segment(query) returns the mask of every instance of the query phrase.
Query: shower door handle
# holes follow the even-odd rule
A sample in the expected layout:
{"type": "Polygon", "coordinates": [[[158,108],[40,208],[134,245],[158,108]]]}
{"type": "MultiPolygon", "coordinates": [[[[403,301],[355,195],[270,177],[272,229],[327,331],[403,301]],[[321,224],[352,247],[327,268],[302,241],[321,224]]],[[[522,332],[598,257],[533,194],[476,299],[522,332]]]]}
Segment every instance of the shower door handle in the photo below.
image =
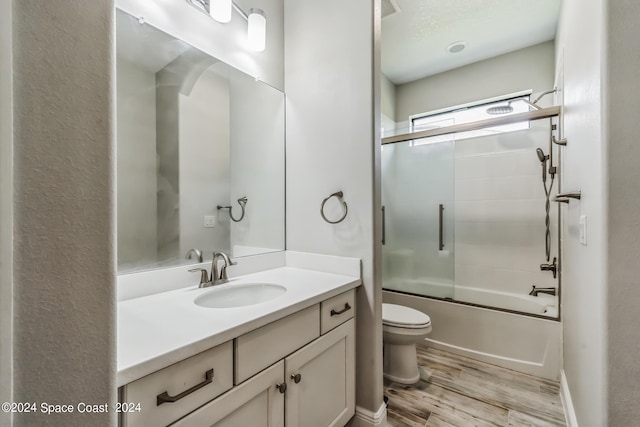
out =
{"type": "Polygon", "coordinates": [[[383,206],[381,207],[382,215],[382,239],[381,241],[382,245],[385,245],[386,241],[386,217],[385,206],[383,206]]]}
{"type": "Polygon", "coordinates": [[[444,206],[443,204],[439,204],[439,249],[441,252],[444,248],[443,222],[444,218],[443,214],[444,210],[444,206]]]}

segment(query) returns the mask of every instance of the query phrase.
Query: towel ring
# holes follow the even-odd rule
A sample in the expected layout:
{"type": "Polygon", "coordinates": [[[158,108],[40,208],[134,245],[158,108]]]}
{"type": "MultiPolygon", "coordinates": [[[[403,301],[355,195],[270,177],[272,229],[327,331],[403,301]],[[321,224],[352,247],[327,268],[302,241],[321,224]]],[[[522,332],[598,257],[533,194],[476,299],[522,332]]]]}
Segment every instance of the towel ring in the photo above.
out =
{"type": "Polygon", "coordinates": [[[346,218],[348,211],[348,207],[346,203],[343,199],[343,191],[338,191],[325,198],[322,202],[320,212],[322,217],[327,223],[332,224],[336,224],[342,222],[346,218]],[[327,218],[324,213],[324,209],[325,203],[332,197],[336,197],[342,202],[344,209],[344,213],[342,217],[336,221],[332,221],[327,218]]]}

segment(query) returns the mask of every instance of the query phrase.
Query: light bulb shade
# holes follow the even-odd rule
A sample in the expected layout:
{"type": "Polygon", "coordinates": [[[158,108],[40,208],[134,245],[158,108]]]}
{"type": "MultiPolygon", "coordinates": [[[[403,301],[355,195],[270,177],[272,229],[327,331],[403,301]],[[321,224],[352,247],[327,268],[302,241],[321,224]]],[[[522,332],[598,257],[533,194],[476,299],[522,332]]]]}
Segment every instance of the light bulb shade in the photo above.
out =
{"type": "Polygon", "coordinates": [[[221,23],[226,23],[230,22],[232,15],[232,0],[209,0],[209,13],[212,18],[217,21],[221,23]]]}
{"type": "Polygon", "coordinates": [[[264,11],[256,8],[249,9],[248,20],[248,27],[247,38],[248,46],[251,50],[260,52],[265,50],[266,44],[266,17],[264,11]]]}

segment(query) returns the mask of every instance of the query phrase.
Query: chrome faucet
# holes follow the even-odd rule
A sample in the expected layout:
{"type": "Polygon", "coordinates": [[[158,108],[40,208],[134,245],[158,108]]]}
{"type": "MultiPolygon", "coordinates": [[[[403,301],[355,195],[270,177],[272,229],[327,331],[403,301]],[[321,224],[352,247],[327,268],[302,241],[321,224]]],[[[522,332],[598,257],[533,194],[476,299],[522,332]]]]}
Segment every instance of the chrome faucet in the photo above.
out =
{"type": "Polygon", "coordinates": [[[227,267],[232,265],[236,265],[237,263],[232,261],[229,256],[229,255],[223,252],[214,252],[213,255],[210,280],[211,286],[221,284],[228,282],[227,267]],[[221,268],[219,274],[218,271],[217,265],[220,258],[224,261],[224,265],[221,268]]]}
{"type": "Polygon", "coordinates": [[[192,259],[192,256],[195,255],[199,263],[202,263],[203,261],[202,251],[198,250],[200,249],[191,248],[193,249],[189,249],[185,256],[185,259],[192,259]]]}
{"type": "Polygon", "coordinates": [[[548,264],[540,264],[540,269],[543,271],[552,271],[553,275],[553,278],[556,278],[557,274],[557,259],[558,258],[554,257],[552,263],[548,264]]]}
{"type": "Polygon", "coordinates": [[[555,296],[556,294],[556,288],[551,287],[547,288],[538,288],[537,289],[535,285],[532,288],[531,293],[530,291],[529,295],[537,297],[539,293],[549,294],[550,295],[555,296]]]}

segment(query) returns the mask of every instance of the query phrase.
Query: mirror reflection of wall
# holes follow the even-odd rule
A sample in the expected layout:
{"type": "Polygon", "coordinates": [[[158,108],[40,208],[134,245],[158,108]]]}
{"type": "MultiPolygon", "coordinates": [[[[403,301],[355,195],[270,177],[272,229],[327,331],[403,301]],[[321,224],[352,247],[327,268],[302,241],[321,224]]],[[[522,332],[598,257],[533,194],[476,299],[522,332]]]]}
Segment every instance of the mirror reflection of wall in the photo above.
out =
{"type": "Polygon", "coordinates": [[[120,273],[197,262],[184,259],[189,249],[198,248],[210,259],[212,251],[224,251],[236,256],[284,250],[284,97],[282,93],[162,32],[118,10],[117,17],[117,122],[118,154],[118,261],[120,273]],[[231,221],[229,209],[216,209],[219,205],[232,207],[232,213],[236,219],[240,217],[241,207],[235,200],[247,197],[245,217],[238,223],[231,221]]]}

